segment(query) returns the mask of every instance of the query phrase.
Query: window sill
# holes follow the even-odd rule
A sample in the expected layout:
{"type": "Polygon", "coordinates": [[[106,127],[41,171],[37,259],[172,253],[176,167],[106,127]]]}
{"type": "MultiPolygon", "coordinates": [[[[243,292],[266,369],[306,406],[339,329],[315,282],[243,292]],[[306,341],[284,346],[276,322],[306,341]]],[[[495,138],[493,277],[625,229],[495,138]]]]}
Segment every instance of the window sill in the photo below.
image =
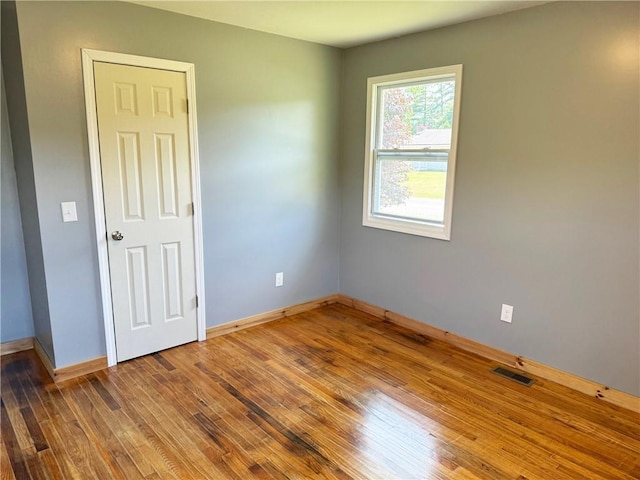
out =
{"type": "Polygon", "coordinates": [[[445,225],[441,225],[425,222],[406,220],[400,220],[378,216],[367,215],[363,219],[363,226],[387,230],[402,233],[432,238],[436,239],[450,241],[450,229],[445,225]]]}

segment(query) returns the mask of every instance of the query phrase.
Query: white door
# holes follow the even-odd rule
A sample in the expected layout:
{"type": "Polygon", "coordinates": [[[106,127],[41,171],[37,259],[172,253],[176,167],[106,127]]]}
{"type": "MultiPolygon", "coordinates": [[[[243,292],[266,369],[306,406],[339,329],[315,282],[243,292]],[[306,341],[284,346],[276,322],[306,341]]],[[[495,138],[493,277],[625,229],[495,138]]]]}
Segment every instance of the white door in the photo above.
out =
{"type": "Polygon", "coordinates": [[[98,62],[94,62],[94,71],[100,152],[117,357],[121,361],[197,340],[196,291],[194,253],[194,233],[186,84],[185,73],[98,62]]]}

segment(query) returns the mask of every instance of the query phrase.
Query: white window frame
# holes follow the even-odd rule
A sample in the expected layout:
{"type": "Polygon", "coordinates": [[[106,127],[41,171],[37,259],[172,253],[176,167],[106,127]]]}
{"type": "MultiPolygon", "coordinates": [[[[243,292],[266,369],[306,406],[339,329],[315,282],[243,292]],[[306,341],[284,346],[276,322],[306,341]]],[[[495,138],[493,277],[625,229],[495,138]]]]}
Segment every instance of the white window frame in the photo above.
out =
{"type": "Polygon", "coordinates": [[[380,76],[368,78],[367,96],[365,162],[363,200],[363,226],[371,227],[444,240],[450,240],[452,218],[456,159],[461,97],[462,73],[462,64],[380,76]],[[397,86],[448,77],[453,78],[455,82],[452,133],[448,160],[445,196],[444,216],[442,224],[414,219],[408,219],[386,216],[373,213],[373,187],[375,162],[381,128],[378,113],[379,91],[381,87],[397,86]]]}

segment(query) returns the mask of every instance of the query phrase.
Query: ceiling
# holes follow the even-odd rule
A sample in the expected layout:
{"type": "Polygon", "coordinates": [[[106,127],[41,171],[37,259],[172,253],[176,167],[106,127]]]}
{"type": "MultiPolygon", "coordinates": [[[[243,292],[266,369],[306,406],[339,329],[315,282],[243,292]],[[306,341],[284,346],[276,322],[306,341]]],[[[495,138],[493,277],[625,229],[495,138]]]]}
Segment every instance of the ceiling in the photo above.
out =
{"type": "Polygon", "coordinates": [[[504,13],[542,4],[548,2],[523,0],[513,1],[460,1],[456,0],[440,1],[413,0],[407,1],[326,0],[322,1],[305,0],[289,1],[266,0],[258,1],[237,0],[233,1],[193,1],[137,0],[131,2],[151,7],[302,40],[344,48],[454,24],[470,20],[504,13]]]}

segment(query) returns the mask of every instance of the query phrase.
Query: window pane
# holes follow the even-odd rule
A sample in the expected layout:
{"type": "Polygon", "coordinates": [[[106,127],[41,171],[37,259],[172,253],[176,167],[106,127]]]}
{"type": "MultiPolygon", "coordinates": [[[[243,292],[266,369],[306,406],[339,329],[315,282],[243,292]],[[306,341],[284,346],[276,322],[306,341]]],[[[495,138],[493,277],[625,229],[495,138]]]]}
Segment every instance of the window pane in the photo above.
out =
{"type": "Polygon", "coordinates": [[[437,148],[448,148],[451,143],[455,87],[455,79],[444,79],[397,87],[381,87],[381,107],[379,122],[381,126],[381,134],[379,138],[378,149],[421,149],[426,147],[437,148]]]}
{"type": "Polygon", "coordinates": [[[374,167],[373,215],[414,220],[442,224],[444,220],[445,193],[448,162],[429,158],[418,160],[400,160],[391,158],[377,157],[374,167]]]}

